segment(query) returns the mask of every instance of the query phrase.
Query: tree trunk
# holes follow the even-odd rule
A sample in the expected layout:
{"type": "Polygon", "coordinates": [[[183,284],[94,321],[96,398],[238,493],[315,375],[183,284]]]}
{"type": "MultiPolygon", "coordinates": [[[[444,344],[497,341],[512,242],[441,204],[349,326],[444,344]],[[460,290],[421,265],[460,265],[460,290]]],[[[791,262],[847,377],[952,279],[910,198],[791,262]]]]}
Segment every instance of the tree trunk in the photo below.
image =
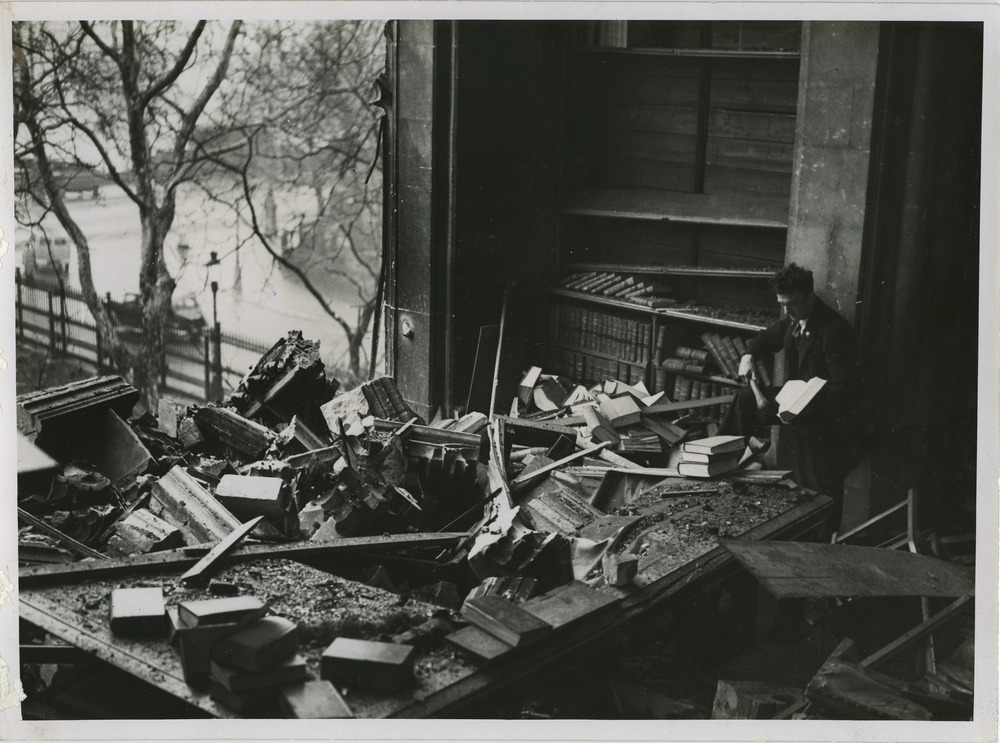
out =
{"type": "Polygon", "coordinates": [[[164,373],[164,361],[166,344],[165,331],[175,284],[167,270],[163,256],[163,242],[173,220],[173,200],[168,197],[165,206],[141,216],[142,232],[142,254],[143,264],[140,271],[140,295],[142,299],[142,327],[143,335],[138,359],[135,365],[135,385],[141,392],[147,409],[154,414],[158,406],[161,379],[164,373]]]}
{"type": "MultiPolygon", "coordinates": [[[[360,314],[358,325],[353,332],[347,332],[349,356],[349,370],[354,377],[361,380],[361,376],[360,351],[365,339],[368,335],[368,328],[375,310],[375,300],[370,300],[364,306],[360,314]]],[[[372,348],[372,354],[376,353],[377,349],[372,348]]]]}

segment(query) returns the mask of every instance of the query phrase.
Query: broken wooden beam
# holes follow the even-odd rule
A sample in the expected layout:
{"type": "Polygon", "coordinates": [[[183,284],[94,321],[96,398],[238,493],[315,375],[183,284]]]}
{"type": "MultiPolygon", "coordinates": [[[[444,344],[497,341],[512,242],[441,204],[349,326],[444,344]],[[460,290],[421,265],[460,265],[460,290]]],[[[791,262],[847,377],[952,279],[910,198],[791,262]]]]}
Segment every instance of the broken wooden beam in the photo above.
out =
{"type": "MultiPolygon", "coordinates": [[[[363,552],[377,553],[412,548],[440,549],[452,546],[467,536],[467,532],[442,532],[344,538],[327,542],[309,541],[275,545],[268,544],[240,545],[220,560],[226,565],[266,558],[283,558],[303,560],[324,558],[363,552]]],[[[100,579],[133,573],[157,573],[171,569],[182,570],[196,564],[203,555],[192,556],[184,549],[118,559],[103,559],[97,563],[88,561],[66,564],[29,566],[19,569],[19,584],[23,587],[31,587],[71,580],[85,580],[100,579]]]]}
{"type": "Polygon", "coordinates": [[[596,454],[609,446],[610,442],[603,442],[595,446],[580,450],[562,459],[544,466],[515,478],[511,483],[511,488],[514,493],[522,491],[530,485],[550,472],[587,456],[596,454]]]}
{"type": "Polygon", "coordinates": [[[860,666],[864,669],[870,668],[902,653],[927,636],[940,626],[950,621],[964,610],[974,608],[974,589],[949,604],[946,608],[930,617],[902,635],[898,638],[861,661],[860,666]]]}
{"type": "Polygon", "coordinates": [[[806,698],[835,719],[866,720],[932,720],[933,716],[926,708],[905,698],[894,688],[867,675],[863,669],[849,658],[853,643],[849,639],[842,642],[807,685],[806,698]]]}
{"type": "Polygon", "coordinates": [[[197,585],[205,582],[217,561],[234,547],[259,524],[264,516],[257,517],[241,525],[223,539],[207,554],[202,558],[191,568],[181,576],[182,582],[191,585],[197,585]]]}
{"type": "Polygon", "coordinates": [[[196,409],[194,419],[203,436],[207,439],[212,439],[232,448],[248,456],[256,458],[262,455],[275,439],[275,435],[271,430],[224,407],[208,406],[196,409]]]}
{"type": "Polygon", "coordinates": [[[497,420],[504,426],[509,442],[530,446],[543,446],[550,447],[562,436],[568,436],[575,441],[577,434],[576,429],[570,426],[550,421],[539,421],[521,418],[513,418],[506,416],[495,416],[497,420]]]}
{"type": "Polygon", "coordinates": [[[734,394],[725,395],[708,398],[676,402],[658,402],[648,406],[642,411],[643,415],[650,416],[666,413],[682,412],[683,411],[733,403],[734,394]]]}

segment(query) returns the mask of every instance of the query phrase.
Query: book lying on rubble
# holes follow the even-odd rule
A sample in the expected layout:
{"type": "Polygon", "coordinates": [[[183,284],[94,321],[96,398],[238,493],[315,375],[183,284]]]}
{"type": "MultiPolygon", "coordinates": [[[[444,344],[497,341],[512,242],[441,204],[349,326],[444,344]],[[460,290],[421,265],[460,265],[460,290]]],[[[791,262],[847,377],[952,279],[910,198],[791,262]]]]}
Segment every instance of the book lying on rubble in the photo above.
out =
{"type": "Polygon", "coordinates": [[[265,671],[295,655],[299,647],[297,625],[285,618],[277,616],[267,616],[252,622],[235,632],[215,642],[211,651],[211,659],[224,666],[248,672],[260,672],[265,671]]]}
{"type": "Polygon", "coordinates": [[[217,683],[225,689],[235,694],[304,681],[308,678],[308,671],[305,659],[301,654],[295,654],[267,670],[259,672],[249,672],[225,666],[215,661],[210,661],[210,673],[211,681],[217,683]]]}
{"type": "Polygon", "coordinates": [[[548,623],[536,617],[519,606],[496,596],[484,596],[467,600],[464,604],[461,611],[463,617],[472,624],[514,647],[534,642],[543,638],[551,632],[552,628],[548,623]]]}
{"type": "Polygon", "coordinates": [[[214,624],[220,624],[234,622],[247,622],[262,617],[266,612],[266,607],[260,599],[252,596],[240,596],[214,599],[210,599],[181,602],[178,606],[179,619],[185,627],[193,627],[214,624]]]}
{"type": "Polygon", "coordinates": [[[827,380],[817,377],[813,377],[808,382],[803,380],[789,380],[776,395],[776,401],[779,405],[778,416],[782,421],[787,423],[792,421],[801,414],[824,386],[827,380]]]}
{"type": "Polygon", "coordinates": [[[716,455],[730,453],[742,453],[746,445],[745,437],[730,435],[718,435],[686,442],[682,446],[682,456],[689,453],[716,455]]]}

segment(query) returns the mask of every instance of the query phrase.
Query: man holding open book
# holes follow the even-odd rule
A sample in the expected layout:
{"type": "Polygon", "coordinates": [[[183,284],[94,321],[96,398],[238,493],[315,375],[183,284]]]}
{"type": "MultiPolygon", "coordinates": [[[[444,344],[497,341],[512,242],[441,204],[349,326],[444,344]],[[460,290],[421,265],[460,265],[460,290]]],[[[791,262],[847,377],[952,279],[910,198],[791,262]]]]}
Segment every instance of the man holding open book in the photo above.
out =
{"type": "Polygon", "coordinates": [[[840,516],[844,474],[853,463],[851,457],[856,448],[858,384],[854,334],[847,321],[814,294],[812,272],[795,264],[790,264],[777,271],[770,281],[783,311],[782,318],[746,342],[748,353],[741,358],[738,375],[749,384],[740,389],[718,433],[748,436],[768,436],[768,426],[780,424],[787,426],[789,433],[781,436],[782,448],[791,450],[796,480],[802,485],[831,496],[835,501],[832,528],[837,529],[840,516]],[[753,360],[784,350],[788,381],[783,388],[761,386],[756,376],[753,360]]]}

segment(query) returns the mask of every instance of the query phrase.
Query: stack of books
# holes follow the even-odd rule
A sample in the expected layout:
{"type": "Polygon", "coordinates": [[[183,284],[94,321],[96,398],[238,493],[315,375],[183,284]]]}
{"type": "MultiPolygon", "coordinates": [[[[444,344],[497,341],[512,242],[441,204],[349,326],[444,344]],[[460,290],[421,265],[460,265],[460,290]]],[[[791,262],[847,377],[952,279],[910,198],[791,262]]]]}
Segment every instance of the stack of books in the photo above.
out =
{"type": "Polygon", "coordinates": [[[211,651],[210,678],[210,693],[213,699],[241,713],[278,703],[282,686],[304,682],[308,676],[305,658],[299,652],[298,627],[288,619],[272,615],[255,620],[213,643],[211,651]]]}
{"type": "Polygon", "coordinates": [[[264,617],[268,608],[259,598],[251,596],[237,596],[224,598],[184,601],[169,610],[171,643],[176,644],[180,654],[185,680],[193,686],[200,687],[207,682],[210,669],[210,652],[214,643],[245,625],[264,617]]]}
{"type": "Polygon", "coordinates": [[[747,446],[744,437],[727,435],[720,435],[691,441],[681,445],[681,460],[678,466],[679,475],[691,477],[710,477],[736,470],[747,446]]]}

